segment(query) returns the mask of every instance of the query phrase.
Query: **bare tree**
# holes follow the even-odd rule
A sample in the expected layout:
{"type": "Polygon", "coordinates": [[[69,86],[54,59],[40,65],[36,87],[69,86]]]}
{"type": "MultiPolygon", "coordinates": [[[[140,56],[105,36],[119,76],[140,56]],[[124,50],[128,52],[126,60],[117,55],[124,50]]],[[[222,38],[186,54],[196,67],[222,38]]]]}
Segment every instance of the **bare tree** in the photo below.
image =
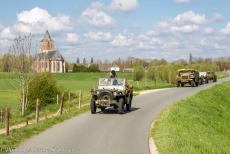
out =
{"type": "Polygon", "coordinates": [[[31,45],[31,34],[27,34],[29,35],[20,36],[14,39],[13,43],[10,49],[10,54],[12,54],[11,65],[11,70],[14,70],[18,75],[20,83],[20,89],[19,87],[20,93],[20,105],[21,115],[23,116],[25,115],[27,100],[28,88],[28,84],[30,79],[32,67],[31,45]]]}

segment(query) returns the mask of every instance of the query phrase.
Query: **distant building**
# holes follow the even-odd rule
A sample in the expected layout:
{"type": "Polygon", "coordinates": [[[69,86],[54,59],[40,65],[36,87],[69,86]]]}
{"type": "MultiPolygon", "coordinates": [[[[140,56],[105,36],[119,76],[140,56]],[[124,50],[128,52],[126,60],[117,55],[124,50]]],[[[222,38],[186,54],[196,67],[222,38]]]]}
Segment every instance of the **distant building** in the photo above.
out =
{"type": "Polygon", "coordinates": [[[134,69],[132,68],[125,68],[124,67],[123,72],[134,72],[134,69]]]}
{"type": "Polygon", "coordinates": [[[120,71],[120,67],[118,66],[112,66],[110,69],[110,71],[115,70],[113,71],[119,72],[120,71]]]}
{"type": "Polygon", "coordinates": [[[65,73],[66,70],[65,61],[63,57],[60,52],[56,49],[55,50],[54,42],[51,38],[50,33],[49,35],[48,29],[45,34],[43,39],[40,42],[40,51],[39,53],[35,55],[35,58],[33,64],[33,70],[37,72],[43,72],[60,73],[65,73]]]}

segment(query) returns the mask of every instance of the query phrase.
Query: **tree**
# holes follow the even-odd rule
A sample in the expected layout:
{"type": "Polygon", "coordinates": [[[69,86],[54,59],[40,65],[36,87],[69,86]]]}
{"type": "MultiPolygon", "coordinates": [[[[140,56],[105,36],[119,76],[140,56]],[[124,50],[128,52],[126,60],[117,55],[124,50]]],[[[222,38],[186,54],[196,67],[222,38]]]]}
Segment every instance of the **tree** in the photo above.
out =
{"type": "Polygon", "coordinates": [[[145,71],[143,66],[139,65],[138,65],[134,67],[134,70],[133,75],[134,81],[139,81],[143,79],[145,71]]]}
{"type": "Polygon", "coordinates": [[[17,73],[19,74],[20,88],[20,101],[21,111],[21,115],[24,116],[26,108],[28,91],[28,84],[30,80],[32,64],[31,47],[31,34],[23,36],[20,36],[14,39],[14,41],[11,47],[10,48],[9,52],[12,56],[10,62],[11,70],[13,70],[17,73]]]}
{"type": "Polygon", "coordinates": [[[79,64],[80,64],[80,60],[78,56],[77,59],[76,63],[79,64]]]}
{"type": "Polygon", "coordinates": [[[86,64],[86,58],[83,58],[83,64],[86,64]]]}
{"type": "Polygon", "coordinates": [[[92,56],[90,62],[92,65],[94,62],[94,60],[92,56]]]}
{"type": "Polygon", "coordinates": [[[156,85],[156,68],[152,66],[152,67],[149,68],[147,74],[148,79],[155,82],[156,85]]]}
{"type": "Polygon", "coordinates": [[[99,71],[99,66],[96,64],[91,64],[88,69],[89,72],[99,72],[100,70],[99,71]]]}
{"type": "Polygon", "coordinates": [[[39,73],[35,75],[29,83],[28,103],[27,106],[30,111],[35,109],[35,107],[36,99],[39,98],[40,100],[41,106],[43,107],[47,105],[55,102],[56,97],[58,90],[56,84],[56,82],[52,75],[49,73],[39,73]]]}
{"type": "Polygon", "coordinates": [[[192,64],[193,62],[193,58],[191,52],[189,55],[189,64],[192,64]]]}

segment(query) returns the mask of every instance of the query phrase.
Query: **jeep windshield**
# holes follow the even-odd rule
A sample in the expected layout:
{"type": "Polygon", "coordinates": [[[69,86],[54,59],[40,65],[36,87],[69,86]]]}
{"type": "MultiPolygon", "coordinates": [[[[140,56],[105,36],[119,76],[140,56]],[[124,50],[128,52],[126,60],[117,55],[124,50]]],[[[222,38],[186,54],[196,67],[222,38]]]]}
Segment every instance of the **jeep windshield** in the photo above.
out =
{"type": "Polygon", "coordinates": [[[125,79],[117,78],[100,78],[99,81],[99,86],[124,86],[125,84],[125,79]]]}

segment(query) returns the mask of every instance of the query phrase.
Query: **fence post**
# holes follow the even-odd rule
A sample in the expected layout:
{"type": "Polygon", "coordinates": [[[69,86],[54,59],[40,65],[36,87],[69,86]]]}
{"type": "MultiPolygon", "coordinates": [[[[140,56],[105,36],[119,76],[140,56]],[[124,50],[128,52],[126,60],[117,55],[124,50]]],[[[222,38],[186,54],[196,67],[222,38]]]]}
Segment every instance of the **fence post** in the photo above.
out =
{"type": "Polygon", "coordinates": [[[59,95],[57,93],[57,106],[59,103],[59,95]]]}
{"type": "Polygon", "coordinates": [[[60,116],[61,115],[63,114],[64,100],[64,93],[63,91],[61,98],[60,112],[60,116]]]}
{"type": "Polygon", "coordinates": [[[10,115],[10,111],[8,107],[7,106],[5,113],[6,111],[5,116],[6,125],[5,123],[6,127],[5,125],[6,130],[6,134],[8,137],[9,133],[9,127],[10,115]]]}
{"type": "Polygon", "coordinates": [[[38,97],[36,100],[36,122],[37,124],[39,120],[39,116],[40,104],[40,99],[38,97]]]}
{"type": "Polygon", "coordinates": [[[4,122],[3,121],[3,109],[1,107],[0,114],[0,123],[4,122]]]}
{"type": "Polygon", "coordinates": [[[78,108],[81,109],[82,97],[82,90],[80,90],[79,95],[79,104],[78,108]]]}

